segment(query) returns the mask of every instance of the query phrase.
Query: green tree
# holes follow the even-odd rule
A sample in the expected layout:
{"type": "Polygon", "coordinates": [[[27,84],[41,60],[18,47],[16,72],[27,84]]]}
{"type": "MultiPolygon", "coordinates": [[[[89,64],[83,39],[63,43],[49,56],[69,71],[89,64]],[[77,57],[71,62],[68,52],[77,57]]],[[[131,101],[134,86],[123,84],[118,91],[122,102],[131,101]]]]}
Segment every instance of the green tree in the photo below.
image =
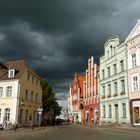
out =
{"type": "Polygon", "coordinates": [[[42,104],[43,110],[43,118],[48,119],[48,121],[52,123],[54,120],[56,116],[61,114],[61,108],[56,100],[57,100],[55,96],[55,92],[54,94],[52,86],[48,83],[49,82],[45,79],[42,79],[41,81],[42,95],[42,100],[43,106],[42,104]]]}

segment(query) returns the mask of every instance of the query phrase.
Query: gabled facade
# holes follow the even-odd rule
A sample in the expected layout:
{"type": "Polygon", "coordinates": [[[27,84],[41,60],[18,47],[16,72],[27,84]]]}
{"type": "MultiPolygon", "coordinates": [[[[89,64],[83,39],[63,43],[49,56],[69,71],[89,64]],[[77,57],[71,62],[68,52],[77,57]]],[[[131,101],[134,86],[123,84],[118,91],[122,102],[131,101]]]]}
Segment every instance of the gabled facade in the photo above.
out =
{"type": "Polygon", "coordinates": [[[4,127],[8,127],[10,128],[16,125],[21,126],[30,126],[33,122],[35,125],[38,124],[39,120],[38,108],[41,106],[42,102],[42,92],[40,84],[40,78],[27,63],[23,60],[18,60],[20,61],[14,61],[10,62],[0,63],[0,124],[4,124],[4,127]]]}
{"type": "Polygon", "coordinates": [[[131,115],[131,123],[134,125],[140,125],[140,18],[137,23],[131,32],[126,39],[125,42],[127,46],[128,56],[128,73],[129,91],[130,109],[131,115]]]}
{"type": "Polygon", "coordinates": [[[128,87],[127,80],[128,82],[127,75],[127,47],[124,42],[121,44],[118,35],[107,40],[107,42],[105,44],[104,50],[104,54],[100,59],[100,104],[101,120],[101,124],[112,123],[119,123],[117,124],[125,123],[129,124],[130,122],[130,113],[129,106],[128,91],[128,87]]]}
{"type": "Polygon", "coordinates": [[[99,80],[99,65],[98,67],[96,63],[94,63],[94,58],[92,57],[88,59],[88,68],[86,70],[86,78],[84,82],[84,95],[83,99],[84,107],[84,122],[88,124],[98,124],[99,126],[100,120],[100,101],[98,88],[99,84],[98,86],[99,80]]]}
{"type": "Polygon", "coordinates": [[[75,74],[73,83],[72,84],[70,88],[70,92],[72,101],[72,111],[73,121],[76,122],[80,122],[80,123],[82,122],[83,114],[83,100],[82,102],[83,96],[83,81],[85,80],[85,76],[83,76],[75,74]]]}

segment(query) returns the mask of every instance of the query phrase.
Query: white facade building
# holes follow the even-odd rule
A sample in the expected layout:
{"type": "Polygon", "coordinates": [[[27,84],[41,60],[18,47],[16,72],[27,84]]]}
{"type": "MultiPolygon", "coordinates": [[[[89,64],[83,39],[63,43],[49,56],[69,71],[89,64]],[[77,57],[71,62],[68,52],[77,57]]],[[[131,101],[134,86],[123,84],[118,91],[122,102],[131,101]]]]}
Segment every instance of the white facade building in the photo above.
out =
{"type": "Polygon", "coordinates": [[[0,81],[0,87],[4,88],[3,89],[1,93],[2,93],[2,95],[0,99],[0,124],[4,124],[6,121],[8,125],[9,123],[9,126],[12,127],[12,124],[17,124],[18,122],[17,123],[18,117],[18,108],[17,108],[19,105],[19,89],[20,83],[19,85],[19,80],[12,80],[8,81],[0,81]],[[5,114],[4,116],[1,114],[5,114]],[[9,95],[9,99],[8,97],[9,95]],[[10,87],[12,88],[9,88],[10,87]],[[11,126],[10,125],[11,123],[11,126]]]}
{"type": "Polygon", "coordinates": [[[129,106],[128,93],[127,74],[127,49],[125,44],[120,44],[120,40],[118,36],[116,36],[107,40],[106,44],[105,42],[104,54],[100,59],[100,103],[101,123],[125,123],[129,124],[130,122],[130,115],[129,106]]]}

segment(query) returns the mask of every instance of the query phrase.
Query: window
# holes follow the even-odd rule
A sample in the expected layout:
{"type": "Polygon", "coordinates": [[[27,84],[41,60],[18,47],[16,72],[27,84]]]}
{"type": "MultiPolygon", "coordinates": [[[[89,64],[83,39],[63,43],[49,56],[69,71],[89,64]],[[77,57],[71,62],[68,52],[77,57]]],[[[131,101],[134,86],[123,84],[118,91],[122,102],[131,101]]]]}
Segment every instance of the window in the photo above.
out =
{"type": "Polygon", "coordinates": [[[34,77],[32,75],[32,84],[34,84],[34,77]]]}
{"type": "Polygon", "coordinates": [[[106,71],[102,70],[102,79],[106,78],[105,77],[105,72],[106,71]]]}
{"type": "Polygon", "coordinates": [[[108,95],[111,95],[111,84],[108,84],[108,95]]]}
{"type": "Polygon", "coordinates": [[[31,93],[31,101],[33,101],[33,90],[31,93]]]}
{"type": "Polygon", "coordinates": [[[124,71],[124,61],[122,61],[124,60],[120,61],[120,70],[123,71],[124,71]]]}
{"type": "Polygon", "coordinates": [[[25,94],[25,99],[29,100],[28,99],[28,89],[26,89],[25,94]]]}
{"type": "Polygon", "coordinates": [[[110,104],[109,106],[109,118],[113,117],[112,116],[112,109],[110,104]]]}
{"type": "Polygon", "coordinates": [[[135,67],[136,65],[136,53],[132,54],[132,67],[135,67]]]}
{"type": "Polygon", "coordinates": [[[36,85],[38,85],[38,79],[36,77],[36,85]]]}
{"type": "Polygon", "coordinates": [[[6,108],[5,111],[5,120],[8,121],[10,120],[10,108],[6,108]]]}
{"type": "Polygon", "coordinates": [[[125,92],[125,81],[123,80],[121,80],[121,91],[124,92],[125,92]]]}
{"type": "Polygon", "coordinates": [[[124,103],[122,103],[122,114],[123,116],[121,117],[126,118],[126,104],[124,103]]]}
{"type": "Polygon", "coordinates": [[[107,51],[107,55],[109,59],[109,51],[107,51]]]}
{"type": "Polygon", "coordinates": [[[103,86],[103,96],[105,96],[105,86],[103,86]]]}
{"type": "Polygon", "coordinates": [[[28,73],[27,78],[28,82],[30,79],[30,74],[28,73]]]}
{"type": "Polygon", "coordinates": [[[8,86],[7,89],[6,97],[7,96],[11,96],[12,92],[12,86],[8,86]]]}
{"type": "Polygon", "coordinates": [[[26,114],[25,123],[29,122],[28,121],[28,110],[26,110],[26,114]]]}
{"type": "Polygon", "coordinates": [[[113,65],[114,71],[114,75],[117,74],[117,65],[115,64],[113,65]]]}
{"type": "Polygon", "coordinates": [[[114,56],[116,52],[115,47],[113,47],[114,51],[114,56]]]}
{"type": "Polygon", "coordinates": [[[118,87],[117,82],[114,82],[114,92],[117,96],[118,92],[118,87]]]}
{"type": "Polygon", "coordinates": [[[15,74],[15,70],[14,69],[10,69],[8,75],[9,78],[13,78],[15,74]]]}
{"type": "Polygon", "coordinates": [[[106,109],[104,104],[103,109],[103,118],[107,117],[106,116],[106,109]]]}
{"type": "Polygon", "coordinates": [[[36,103],[38,100],[38,93],[36,93],[36,103]]]}
{"type": "Polygon", "coordinates": [[[2,97],[3,91],[3,87],[0,87],[0,97],[2,97]]]}
{"type": "Polygon", "coordinates": [[[138,78],[139,77],[135,76],[133,78],[133,91],[137,91],[138,89],[138,78]]]}
{"type": "Polygon", "coordinates": [[[111,53],[110,51],[112,57],[112,44],[110,47],[111,53]]]}
{"type": "Polygon", "coordinates": [[[23,111],[23,109],[20,109],[20,123],[22,123],[23,111]]]}
{"type": "Polygon", "coordinates": [[[110,67],[107,68],[108,72],[108,78],[110,75],[110,67]]]}
{"type": "Polygon", "coordinates": [[[34,123],[36,119],[36,111],[34,111],[33,120],[34,123]]]}

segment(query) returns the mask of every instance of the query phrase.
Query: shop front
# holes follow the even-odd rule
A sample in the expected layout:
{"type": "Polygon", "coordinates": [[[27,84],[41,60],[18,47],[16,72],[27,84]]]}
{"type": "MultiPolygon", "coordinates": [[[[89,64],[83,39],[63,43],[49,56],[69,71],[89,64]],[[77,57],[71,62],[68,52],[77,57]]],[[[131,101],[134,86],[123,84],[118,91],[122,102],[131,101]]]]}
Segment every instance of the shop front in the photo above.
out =
{"type": "Polygon", "coordinates": [[[132,101],[132,107],[133,111],[132,109],[133,119],[133,125],[135,126],[139,125],[140,127],[140,100],[138,101],[132,101]]]}

